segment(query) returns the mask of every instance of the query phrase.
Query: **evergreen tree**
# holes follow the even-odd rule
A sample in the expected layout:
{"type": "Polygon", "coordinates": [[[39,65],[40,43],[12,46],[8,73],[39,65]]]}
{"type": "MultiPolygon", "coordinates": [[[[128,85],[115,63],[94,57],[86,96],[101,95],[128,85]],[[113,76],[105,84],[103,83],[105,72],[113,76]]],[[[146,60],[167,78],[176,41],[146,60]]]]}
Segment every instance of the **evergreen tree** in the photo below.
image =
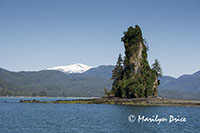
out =
{"type": "Polygon", "coordinates": [[[121,54],[119,54],[118,60],[116,64],[115,68],[112,72],[112,78],[110,79],[117,80],[121,80],[122,78],[123,64],[123,62],[121,54]]]}
{"type": "Polygon", "coordinates": [[[46,91],[41,91],[40,94],[40,96],[48,96],[46,91]]]}
{"type": "Polygon", "coordinates": [[[122,94],[120,84],[121,79],[122,81],[123,66],[122,64],[123,62],[121,54],[119,54],[118,60],[116,64],[115,68],[112,72],[112,78],[110,79],[114,80],[112,86],[112,90],[113,94],[117,97],[121,97],[122,94]]]}
{"type": "Polygon", "coordinates": [[[156,59],[155,58],[155,63],[152,64],[152,70],[156,71],[158,76],[161,77],[162,77],[162,69],[160,64],[158,60],[156,59]]]}
{"type": "Polygon", "coordinates": [[[149,51],[149,47],[148,43],[146,39],[143,39],[143,42],[146,47],[147,51],[149,51]]]}

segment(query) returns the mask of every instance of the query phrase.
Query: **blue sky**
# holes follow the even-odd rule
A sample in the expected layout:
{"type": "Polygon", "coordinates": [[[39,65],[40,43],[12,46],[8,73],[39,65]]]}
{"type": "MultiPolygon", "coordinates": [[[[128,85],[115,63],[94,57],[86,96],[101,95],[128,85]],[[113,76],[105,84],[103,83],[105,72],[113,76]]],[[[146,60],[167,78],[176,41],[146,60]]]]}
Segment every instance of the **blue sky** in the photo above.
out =
{"type": "Polygon", "coordinates": [[[194,0],[122,0],[57,0],[0,0],[0,67],[13,71],[20,71],[24,70],[28,71],[39,70],[60,65],[66,65],[76,63],[81,63],[93,66],[115,64],[119,53],[124,53],[124,48],[122,42],[120,41],[124,31],[130,26],[139,25],[143,32],[143,37],[147,39],[150,49],[149,54],[149,63],[152,64],[155,58],[159,59],[165,75],[169,75],[177,77],[183,74],[189,74],[200,70],[200,63],[199,59],[200,55],[200,0],[194,0]]]}

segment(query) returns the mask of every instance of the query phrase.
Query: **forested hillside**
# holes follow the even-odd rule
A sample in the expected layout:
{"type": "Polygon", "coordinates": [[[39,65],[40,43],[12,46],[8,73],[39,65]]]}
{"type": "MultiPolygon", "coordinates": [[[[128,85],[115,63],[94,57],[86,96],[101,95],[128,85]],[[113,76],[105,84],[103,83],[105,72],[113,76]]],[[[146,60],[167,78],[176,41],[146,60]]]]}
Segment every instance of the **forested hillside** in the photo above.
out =
{"type": "Polygon", "coordinates": [[[102,96],[104,93],[104,88],[110,88],[111,86],[111,80],[108,78],[101,77],[97,76],[91,76],[76,74],[72,74],[68,75],[62,72],[57,71],[47,70],[36,72],[10,72],[3,69],[0,69],[0,95],[3,96],[7,95],[10,96],[64,96],[86,96],[84,97],[91,96],[102,96]]]}

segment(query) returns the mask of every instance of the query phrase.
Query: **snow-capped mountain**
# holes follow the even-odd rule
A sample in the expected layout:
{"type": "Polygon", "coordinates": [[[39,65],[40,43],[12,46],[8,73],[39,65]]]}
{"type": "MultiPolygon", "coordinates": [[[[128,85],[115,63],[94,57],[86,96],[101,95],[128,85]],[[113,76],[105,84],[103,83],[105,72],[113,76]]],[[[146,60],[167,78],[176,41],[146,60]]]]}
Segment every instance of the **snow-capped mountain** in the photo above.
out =
{"type": "Polygon", "coordinates": [[[76,63],[78,64],[74,64],[65,66],[58,66],[51,68],[47,68],[47,70],[56,70],[61,71],[67,73],[82,73],[94,67],[88,66],[80,63],[76,63]]]}

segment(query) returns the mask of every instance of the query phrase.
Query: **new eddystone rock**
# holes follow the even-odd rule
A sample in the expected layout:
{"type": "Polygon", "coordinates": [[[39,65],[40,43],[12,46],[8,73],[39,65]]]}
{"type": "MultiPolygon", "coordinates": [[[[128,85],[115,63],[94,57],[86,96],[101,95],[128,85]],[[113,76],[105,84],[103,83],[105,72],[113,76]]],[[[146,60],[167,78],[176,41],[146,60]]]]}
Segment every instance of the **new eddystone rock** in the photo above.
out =
{"type": "Polygon", "coordinates": [[[112,73],[112,77],[113,81],[112,89],[109,94],[116,96],[114,97],[129,98],[135,98],[152,97],[156,97],[157,95],[157,90],[159,83],[158,77],[159,75],[157,71],[150,68],[147,58],[147,51],[148,47],[145,43],[144,38],[143,40],[142,33],[140,27],[136,24],[135,28],[131,27],[130,26],[126,32],[124,32],[124,36],[121,39],[124,44],[125,50],[125,55],[124,60],[122,59],[121,54],[120,54],[115,68],[112,73]]]}

